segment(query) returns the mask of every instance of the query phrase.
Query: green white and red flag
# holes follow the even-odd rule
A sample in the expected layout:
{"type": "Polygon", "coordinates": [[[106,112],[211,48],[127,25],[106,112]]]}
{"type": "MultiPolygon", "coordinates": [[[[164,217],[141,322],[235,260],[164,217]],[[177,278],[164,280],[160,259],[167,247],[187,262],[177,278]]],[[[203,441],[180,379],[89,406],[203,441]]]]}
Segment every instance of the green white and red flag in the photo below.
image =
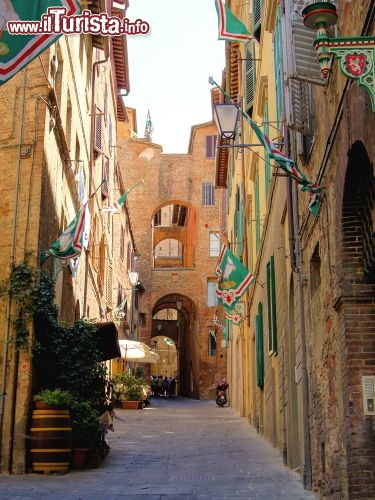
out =
{"type": "Polygon", "coordinates": [[[218,285],[216,290],[216,294],[219,302],[221,302],[227,312],[232,311],[237,303],[251,283],[254,281],[255,277],[229,249],[227,245],[223,245],[219,257],[216,267],[215,273],[218,277],[218,285]]]}
{"type": "Polygon", "coordinates": [[[67,260],[75,258],[81,255],[85,243],[84,239],[85,235],[85,220],[88,210],[87,202],[79,211],[74,218],[56,241],[52,243],[47,251],[42,252],[41,257],[41,261],[42,265],[49,257],[54,257],[61,260],[67,260]]]}
{"type": "Polygon", "coordinates": [[[224,324],[222,323],[220,319],[218,319],[216,312],[213,317],[213,323],[223,332],[224,332],[226,328],[224,324]]]}
{"type": "Polygon", "coordinates": [[[121,195],[119,199],[110,206],[108,207],[104,207],[103,210],[105,212],[119,212],[127,199],[128,195],[140,182],[144,182],[144,180],[140,179],[121,195]]]}
{"type": "Polygon", "coordinates": [[[226,318],[237,325],[239,325],[243,320],[244,319],[242,313],[238,311],[235,308],[235,310],[230,312],[226,312],[226,318]]]}
{"type": "Polygon", "coordinates": [[[221,0],[215,0],[215,5],[218,17],[218,40],[228,40],[238,42],[246,42],[254,38],[249,32],[245,25],[241,22],[221,0]]]}
{"type": "Polygon", "coordinates": [[[317,215],[320,205],[319,195],[321,192],[321,187],[307,178],[298,167],[297,163],[283,154],[280,150],[276,148],[272,141],[265,135],[257,124],[247,115],[246,118],[257,137],[266,150],[270,158],[275,160],[286,174],[294,179],[299,189],[304,192],[309,192],[310,198],[309,209],[313,215],[317,215]]]}
{"type": "Polygon", "coordinates": [[[40,21],[43,14],[47,13],[48,8],[53,7],[64,7],[67,9],[66,16],[72,16],[80,13],[81,9],[79,1],[75,0],[34,0],[30,1],[20,0],[0,0],[0,85],[8,80],[39,55],[59,38],[63,34],[10,34],[7,30],[7,21],[40,21]]]}

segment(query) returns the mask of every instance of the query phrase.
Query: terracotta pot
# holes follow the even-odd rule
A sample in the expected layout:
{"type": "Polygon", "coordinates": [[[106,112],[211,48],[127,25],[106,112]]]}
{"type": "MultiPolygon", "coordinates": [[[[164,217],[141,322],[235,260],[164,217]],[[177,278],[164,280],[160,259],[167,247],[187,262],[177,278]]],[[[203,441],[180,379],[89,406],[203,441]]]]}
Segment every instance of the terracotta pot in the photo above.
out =
{"type": "Polygon", "coordinates": [[[73,448],[71,458],[71,469],[77,470],[82,469],[85,467],[87,462],[89,450],[88,448],[73,448]]]}
{"type": "Polygon", "coordinates": [[[56,406],[50,405],[40,400],[36,400],[35,402],[34,400],[34,405],[35,409],[40,410],[51,410],[49,409],[55,410],[59,409],[60,410],[64,410],[69,409],[63,406],[56,406]]]}
{"type": "Polygon", "coordinates": [[[87,456],[86,467],[89,469],[97,469],[103,461],[103,453],[99,450],[90,450],[87,456]]]}
{"type": "Polygon", "coordinates": [[[142,409],[142,401],[121,401],[121,407],[124,409],[142,409]]]}

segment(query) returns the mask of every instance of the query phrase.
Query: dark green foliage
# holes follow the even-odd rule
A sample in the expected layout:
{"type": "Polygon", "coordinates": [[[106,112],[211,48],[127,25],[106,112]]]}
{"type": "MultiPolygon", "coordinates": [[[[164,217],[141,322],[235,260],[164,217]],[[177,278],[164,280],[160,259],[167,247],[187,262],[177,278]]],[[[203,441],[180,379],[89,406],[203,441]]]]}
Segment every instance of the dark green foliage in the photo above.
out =
{"type": "Polygon", "coordinates": [[[13,266],[10,276],[5,285],[0,288],[0,293],[8,293],[12,301],[12,322],[15,334],[13,340],[17,349],[30,347],[30,334],[28,328],[34,323],[33,364],[34,372],[34,387],[37,392],[33,400],[39,400],[54,406],[70,406],[74,446],[79,447],[98,448],[100,444],[99,416],[102,412],[105,405],[109,384],[105,377],[106,371],[101,362],[101,354],[97,345],[97,327],[92,323],[79,320],[69,326],[60,324],[58,307],[54,303],[54,281],[49,276],[31,268],[25,262],[13,266]]]}
{"type": "Polygon", "coordinates": [[[39,330],[37,323],[36,328],[36,334],[40,344],[40,348],[35,356],[35,365],[39,373],[39,378],[48,383],[49,387],[60,387],[70,391],[76,399],[87,400],[100,404],[105,392],[105,371],[100,364],[100,352],[97,347],[96,340],[96,325],[79,320],[68,328],[59,327],[51,328],[47,333],[43,327],[39,330]]]}
{"type": "Polygon", "coordinates": [[[63,326],[59,319],[59,310],[54,301],[55,294],[54,289],[55,284],[51,277],[31,268],[26,261],[13,266],[9,278],[0,289],[0,294],[8,293],[12,301],[11,315],[14,332],[12,339],[17,349],[30,348],[30,334],[29,329],[34,323],[33,366],[35,375],[34,386],[37,391],[48,389],[52,390],[56,388],[69,391],[74,398],[81,401],[89,401],[94,406],[100,408],[104,406],[107,386],[105,369],[101,363],[101,354],[97,345],[97,327],[92,323],[79,320],[69,326],[63,326]]]}
{"type": "Polygon", "coordinates": [[[59,389],[49,390],[51,389],[46,389],[34,395],[33,398],[34,401],[41,401],[46,404],[52,407],[59,408],[70,408],[73,402],[73,398],[69,391],[63,391],[59,389]]]}
{"type": "Polygon", "coordinates": [[[133,373],[129,372],[124,372],[126,373],[115,374],[111,380],[113,388],[112,392],[114,400],[137,401],[141,401],[143,393],[144,378],[137,378],[133,373]]]}
{"type": "Polygon", "coordinates": [[[73,448],[89,448],[91,449],[100,447],[100,441],[99,412],[93,408],[90,401],[74,401],[70,409],[70,412],[72,424],[72,432],[73,448]]]}

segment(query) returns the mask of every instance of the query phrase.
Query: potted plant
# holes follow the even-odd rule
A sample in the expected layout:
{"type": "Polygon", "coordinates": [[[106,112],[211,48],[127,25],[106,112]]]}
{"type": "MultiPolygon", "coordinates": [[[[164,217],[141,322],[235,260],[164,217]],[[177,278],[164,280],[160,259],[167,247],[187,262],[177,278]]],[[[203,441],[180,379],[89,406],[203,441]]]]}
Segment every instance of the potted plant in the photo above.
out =
{"type": "Polygon", "coordinates": [[[120,401],[122,408],[142,408],[142,404],[143,388],[144,382],[142,378],[138,378],[130,372],[125,372],[127,373],[115,374],[112,380],[113,390],[113,396],[115,401],[120,401]]]}
{"type": "Polygon", "coordinates": [[[58,389],[46,389],[34,395],[33,397],[35,408],[33,411],[30,432],[32,446],[30,448],[32,471],[45,473],[54,472],[61,472],[63,473],[68,472],[72,446],[72,432],[70,412],[70,407],[73,401],[72,395],[68,391],[58,389]]]}
{"type": "Polygon", "coordinates": [[[69,409],[73,401],[73,398],[70,392],[57,388],[55,389],[46,389],[34,395],[33,398],[34,404],[36,409],[46,409],[50,408],[61,409],[69,409]]]}
{"type": "Polygon", "coordinates": [[[72,429],[72,437],[73,445],[71,465],[75,469],[80,469],[86,466],[89,451],[99,446],[100,440],[99,412],[95,409],[89,401],[74,401],[71,407],[72,429]]]}

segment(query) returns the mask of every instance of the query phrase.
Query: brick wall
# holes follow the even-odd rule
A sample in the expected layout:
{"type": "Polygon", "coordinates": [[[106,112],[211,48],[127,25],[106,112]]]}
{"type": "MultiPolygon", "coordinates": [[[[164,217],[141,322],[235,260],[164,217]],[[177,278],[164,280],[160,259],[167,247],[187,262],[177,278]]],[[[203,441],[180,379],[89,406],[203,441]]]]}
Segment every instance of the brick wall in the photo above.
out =
{"type": "Polygon", "coordinates": [[[162,154],[160,146],[145,142],[140,139],[130,140],[124,128],[120,128],[119,133],[122,138],[119,153],[120,164],[126,184],[131,185],[139,178],[146,180],[128,197],[128,202],[139,256],[135,265],[145,290],[140,297],[140,309],[146,313],[146,325],[140,328],[140,340],[150,345],[153,313],[168,302],[166,298],[180,296],[183,300],[183,324],[178,341],[183,343],[180,347],[180,376],[184,379],[179,382],[186,395],[197,398],[213,398],[212,384],[218,377],[226,375],[226,353],[219,340],[216,356],[208,356],[208,322],[212,321],[214,309],[207,306],[207,278],[212,277],[217,258],[208,256],[209,232],[205,224],[216,230],[220,230],[221,210],[220,198],[217,192],[215,206],[202,206],[202,182],[214,182],[215,176],[214,160],[205,158],[205,135],[216,135],[216,129],[213,122],[193,127],[190,154],[162,154]],[[153,252],[157,242],[166,237],[174,238],[176,232],[183,233],[177,237],[185,244],[185,251],[190,252],[191,257],[187,259],[184,254],[184,267],[176,269],[176,267],[153,269],[153,252]],[[153,215],[162,207],[172,203],[184,205],[188,208],[190,216],[187,226],[168,229],[159,229],[153,234],[152,227],[153,215]]]}

